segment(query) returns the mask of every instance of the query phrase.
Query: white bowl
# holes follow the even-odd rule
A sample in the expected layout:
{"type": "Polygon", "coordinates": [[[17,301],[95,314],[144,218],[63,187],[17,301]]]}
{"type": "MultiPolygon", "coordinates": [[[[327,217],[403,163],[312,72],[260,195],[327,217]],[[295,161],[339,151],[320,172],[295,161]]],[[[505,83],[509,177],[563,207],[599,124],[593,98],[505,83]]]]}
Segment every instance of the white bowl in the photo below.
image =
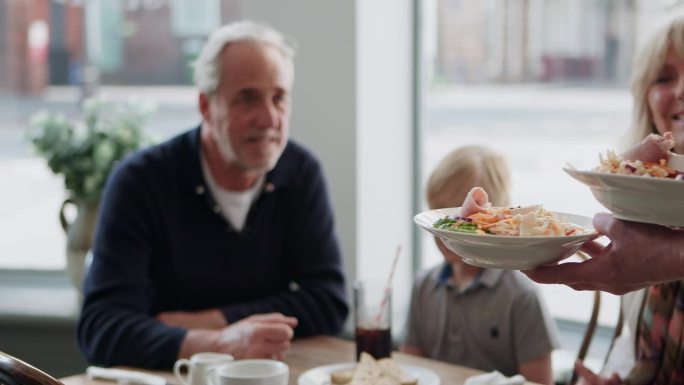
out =
{"type": "Polygon", "coordinates": [[[575,254],[584,242],[591,240],[599,235],[593,231],[591,218],[567,213],[555,212],[560,218],[588,230],[584,233],[567,236],[504,236],[500,235],[464,233],[434,228],[433,224],[439,219],[447,215],[451,216],[459,214],[461,208],[446,208],[426,211],[416,215],[413,220],[417,225],[440,238],[447,248],[460,256],[466,263],[480,267],[513,270],[526,270],[561,260],[575,254]]]}
{"type": "Polygon", "coordinates": [[[225,363],[214,368],[214,372],[210,377],[209,385],[287,385],[289,378],[289,369],[288,365],[280,361],[265,359],[245,359],[225,363]]]}
{"type": "Polygon", "coordinates": [[[684,181],[665,178],[657,178],[615,174],[587,171],[582,171],[572,168],[564,168],[564,171],[577,180],[589,186],[595,198],[616,217],[625,220],[669,226],[684,227],[684,181]]]}

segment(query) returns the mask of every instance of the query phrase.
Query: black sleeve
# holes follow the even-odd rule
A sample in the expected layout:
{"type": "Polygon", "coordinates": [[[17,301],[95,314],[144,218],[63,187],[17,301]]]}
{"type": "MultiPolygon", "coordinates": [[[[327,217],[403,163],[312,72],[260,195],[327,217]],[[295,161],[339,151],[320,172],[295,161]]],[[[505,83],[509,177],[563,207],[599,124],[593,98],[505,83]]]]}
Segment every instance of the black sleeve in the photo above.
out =
{"type": "Polygon", "coordinates": [[[106,366],[123,365],[152,368],[168,368],[172,366],[186,333],[185,329],[168,327],[154,318],[150,309],[154,291],[148,276],[151,262],[154,221],[152,196],[139,169],[125,164],[114,171],[107,184],[102,202],[93,248],[93,260],[84,284],[84,302],[77,328],[78,343],[86,359],[93,364],[106,366]]]}

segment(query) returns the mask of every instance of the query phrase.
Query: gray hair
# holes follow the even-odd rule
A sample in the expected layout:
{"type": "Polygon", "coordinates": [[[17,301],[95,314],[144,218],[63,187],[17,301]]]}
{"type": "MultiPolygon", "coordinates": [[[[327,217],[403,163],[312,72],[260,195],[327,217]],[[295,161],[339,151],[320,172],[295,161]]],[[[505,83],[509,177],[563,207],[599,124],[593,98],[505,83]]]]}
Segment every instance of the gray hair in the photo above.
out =
{"type": "Polygon", "coordinates": [[[295,45],[279,32],[268,25],[255,23],[250,21],[240,21],[222,26],[213,32],[203,47],[197,59],[194,63],[194,80],[196,85],[200,91],[208,94],[214,92],[218,87],[220,79],[220,55],[223,50],[228,44],[243,41],[252,41],[260,43],[269,44],[279,49],[288,60],[293,61],[295,53],[295,45]]]}
{"type": "Polygon", "coordinates": [[[669,47],[674,49],[678,55],[684,57],[684,17],[679,16],[667,20],[669,21],[663,25],[645,42],[635,59],[632,73],[631,86],[634,106],[632,127],[626,139],[627,145],[632,146],[651,133],[658,133],[648,103],[648,91],[657,79],[658,75],[665,63],[669,47]]]}

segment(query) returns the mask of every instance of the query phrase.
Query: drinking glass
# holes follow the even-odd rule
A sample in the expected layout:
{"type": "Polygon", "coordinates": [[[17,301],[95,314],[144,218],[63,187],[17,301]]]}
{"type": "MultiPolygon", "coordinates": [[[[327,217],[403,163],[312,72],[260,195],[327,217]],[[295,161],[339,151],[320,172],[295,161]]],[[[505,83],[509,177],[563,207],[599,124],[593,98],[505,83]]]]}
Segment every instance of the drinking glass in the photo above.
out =
{"type": "Polygon", "coordinates": [[[361,352],[367,352],[377,359],[390,357],[392,349],[391,328],[391,290],[387,285],[387,281],[373,280],[362,280],[355,283],[354,290],[354,307],[355,327],[356,359],[359,359],[361,352]]]}

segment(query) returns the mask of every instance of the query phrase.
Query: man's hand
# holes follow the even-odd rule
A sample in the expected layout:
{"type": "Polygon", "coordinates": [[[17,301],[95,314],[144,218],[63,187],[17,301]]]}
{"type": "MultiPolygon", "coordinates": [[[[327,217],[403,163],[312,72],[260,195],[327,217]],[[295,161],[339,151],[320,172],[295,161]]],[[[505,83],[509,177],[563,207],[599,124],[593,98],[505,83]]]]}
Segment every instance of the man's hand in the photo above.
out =
{"type": "Polygon", "coordinates": [[[282,359],[290,346],[290,342],[294,334],[293,328],[297,326],[297,318],[287,317],[279,313],[270,313],[250,316],[222,330],[218,344],[226,351],[237,359],[246,358],[269,358],[282,359]]]}
{"type": "Polygon", "coordinates": [[[577,373],[579,379],[576,385],[621,385],[622,381],[616,373],[614,373],[608,378],[604,378],[594,373],[589,369],[583,365],[581,361],[575,361],[575,370],[577,373]]]}
{"type": "Polygon", "coordinates": [[[217,309],[210,309],[210,310],[194,312],[174,311],[160,313],[155,317],[163,323],[169,326],[176,327],[182,327],[188,329],[220,329],[226,327],[228,324],[223,314],[217,309]]]}
{"type": "Polygon", "coordinates": [[[684,231],[672,230],[662,226],[638,223],[619,220],[608,214],[596,214],[593,223],[597,232],[607,236],[611,241],[606,247],[595,241],[585,243],[581,249],[593,257],[589,260],[577,263],[572,262],[551,266],[545,266],[524,272],[533,280],[540,283],[558,283],[567,285],[576,290],[600,290],[619,295],[658,283],[681,279],[684,275],[684,231]]]}
{"type": "Polygon", "coordinates": [[[299,323],[296,318],[277,313],[269,313],[250,316],[219,330],[212,330],[190,329],[182,343],[178,358],[187,358],[196,352],[210,351],[231,354],[237,359],[250,358],[269,358],[282,359],[290,346],[290,342],[294,334],[293,328],[299,323]]]}

